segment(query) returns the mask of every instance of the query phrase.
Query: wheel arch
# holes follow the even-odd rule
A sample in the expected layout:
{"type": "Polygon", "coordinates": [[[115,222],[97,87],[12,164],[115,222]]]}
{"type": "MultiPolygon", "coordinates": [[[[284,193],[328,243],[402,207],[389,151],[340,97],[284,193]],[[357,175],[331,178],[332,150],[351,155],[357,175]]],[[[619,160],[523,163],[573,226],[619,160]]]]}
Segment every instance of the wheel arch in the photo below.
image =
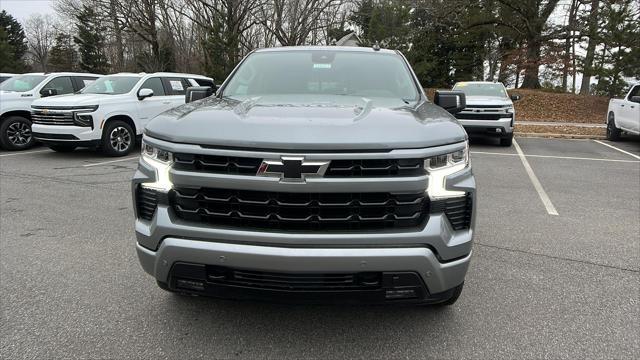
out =
{"type": "Polygon", "coordinates": [[[23,110],[14,110],[12,111],[8,111],[0,115],[0,123],[4,121],[7,118],[11,116],[19,116],[27,119],[31,122],[31,114],[29,111],[23,110]]]}
{"type": "Polygon", "coordinates": [[[114,115],[110,117],[103,123],[102,129],[106,128],[107,125],[111,122],[119,120],[124,122],[128,124],[132,129],[135,135],[136,133],[137,135],[138,128],[137,130],[136,125],[134,121],[130,116],[126,115],[114,115]]]}

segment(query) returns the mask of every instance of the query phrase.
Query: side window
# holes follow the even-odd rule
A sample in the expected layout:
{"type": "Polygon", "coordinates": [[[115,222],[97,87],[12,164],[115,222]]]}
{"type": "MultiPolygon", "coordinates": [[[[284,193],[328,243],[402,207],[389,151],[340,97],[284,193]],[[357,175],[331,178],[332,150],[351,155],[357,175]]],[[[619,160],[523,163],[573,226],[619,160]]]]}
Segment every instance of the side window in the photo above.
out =
{"type": "Polygon", "coordinates": [[[96,81],[98,79],[95,77],[75,76],[77,77],[73,77],[73,79],[75,83],[75,87],[76,91],[82,90],[85,87],[96,81]]]}
{"type": "Polygon", "coordinates": [[[209,86],[213,88],[214,86],[214,82],[207,79],[194,79],[199,86],[209,86]]]}
{"type": "Polygon", "coordinates": [[[163,78],[164,85],[167,91],[167,95],[184,95],[186,91],[185,80],[181,78],[163,78]]]}
{"type": "Polygon", "coordinates": [[[154,78],[150,78],[145,81],[140,88],[140,89],[147,88],[153,90],[154,96],[166,96],[165,91],[162,82],[161,78],[155,77],[154,78]]]}
{"type": "Polygon", "coordinates": [[[44,86],[42,90],[54,89],[58,95],[65,94],[69,94],[74,92],[72,81],[70,77],[58,77],[53,79],[44,86]]]}
{"type": "Polygon", "coordinates": [[[640,96],[640,85],[636,85],[630,92],[628,98],[628,100],[632,100],[630,99],[634,96],[640,96]]]}

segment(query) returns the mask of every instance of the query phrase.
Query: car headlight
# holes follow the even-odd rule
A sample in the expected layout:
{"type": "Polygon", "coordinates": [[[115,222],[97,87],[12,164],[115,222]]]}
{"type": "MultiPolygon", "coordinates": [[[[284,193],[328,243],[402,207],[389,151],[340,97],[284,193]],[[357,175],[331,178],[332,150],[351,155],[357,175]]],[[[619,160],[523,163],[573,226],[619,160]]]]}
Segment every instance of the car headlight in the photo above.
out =
{"type": "Polygon", "coordinates": [[[446,177],[463,170],[469,166],[469,158],[468,141],[464,148],[460,150],[451,153],[434,156],[426,159],[424,166],[428,173],[429,177],[427,192],[431,200],[454,197],[464,196],[466,192],[455,190],[446,190],[446,177]]]}
{"type": "Polygon", "coordinates": [[[142,146],[142,152],[141,157],[144,162],[154,168],[156,172],[156,181],[152,182],[142,183],[141,186],[157,190],[163,192],[167,192],[171,190],[173,185],[169,177],[169,173],[173,160],[173,155],[171,152],[158,148],[143,141],[142,146]]]}
{"type": "Polygon", "coordinates": [[[512,106],[510,106],[505,109],[506,112],[511,114],[514,113],[514,107],[512,106]]]}

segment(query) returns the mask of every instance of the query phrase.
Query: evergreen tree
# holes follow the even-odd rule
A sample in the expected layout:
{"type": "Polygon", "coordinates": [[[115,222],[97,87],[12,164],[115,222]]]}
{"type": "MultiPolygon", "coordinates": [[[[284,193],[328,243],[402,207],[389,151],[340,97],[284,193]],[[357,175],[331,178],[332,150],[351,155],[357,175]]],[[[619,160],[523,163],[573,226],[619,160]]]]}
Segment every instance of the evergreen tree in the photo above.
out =
{"type": "Polygon", "coordinates": [[[4,10],[0,11],[0,53],[2,56],[0,60],[0,71],[5,72],[20,72],[24,71],[26,66],[24,62],[23,57],[27,50],[27,46],[25,40],[25,34],[23,29],[19,22],[4,10]]]}
{"type": "Polygon", "coordinates": [[[69,34],[59,33],[56,37],[55,44],[50,51],[49,58],[49,63],[51,71],[76,71],[77,69],[78,55],[73,44],[72,38],[69,34]]]}
{"type": "Polygon", "coordinates": [[[110,66],[104,52],[105,46],[105,35],[106,30],[96,12],[84,4],[82,9],[76,16],[76,21],[77,35],[73,40],[79,46],[80,60],[80,68],[85,71],[93,73],[108,73],[110,66]]]}

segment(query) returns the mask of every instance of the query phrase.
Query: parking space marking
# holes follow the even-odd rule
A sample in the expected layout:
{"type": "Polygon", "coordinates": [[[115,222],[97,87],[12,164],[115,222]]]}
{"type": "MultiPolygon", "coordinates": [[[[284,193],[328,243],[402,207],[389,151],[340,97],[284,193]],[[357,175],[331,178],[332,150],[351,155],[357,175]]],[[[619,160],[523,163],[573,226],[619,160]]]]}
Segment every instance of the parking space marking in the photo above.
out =
{"type": "Polygon", "coordinates": [[[49,152],[52,150],[47,149],[45,150],[41,150],[22,152],[17,152],[6,154],[0,154],[0,157],[14,156],[18,155],[22,155],[38,153],[45,152],[49,152]]]}
{"type": "Polygon", "coordinates": [[[640,156],[634,154],[619,148],[614,146],[598,140],[593,140],[598,143],[616,150],[620,152],[631,156],[635,158],[640,160],[640,156]]]}
{"type": "MultiPolygon", "coordinates": [[[[632,160],[610,159],[597,158],[575,157],[564,156],[544,155],[535,155],[525,154],[525,157],[541,158],[564,159],[576,160],[599,161],[611,162],[634,163],[640,163],[640,161],[632,160]]],[[[503,156],[519,156],[519,154],[508,153],[490,152],[474,151],[471,151],[470,154],[496,155],[503,156]]]]}
{"type": "Polygon", "coordinates": [[[537,192],[549,215],[559,215],[555,207],[552,203],[549,197],[543,188],[542,185],[532,169],[520,147],[514,138],[513,144],[517,152],[524,167],[537,192]]]}
{"type": "Polygon", "coordinates": [[[114,160],[101,162],[88,164],[83,165],[83,167],[90,167],[104,165],[119,162],[137,159],[140,157],[138,156],[134,156],[136,157],[132,157],[114,160]]]}

